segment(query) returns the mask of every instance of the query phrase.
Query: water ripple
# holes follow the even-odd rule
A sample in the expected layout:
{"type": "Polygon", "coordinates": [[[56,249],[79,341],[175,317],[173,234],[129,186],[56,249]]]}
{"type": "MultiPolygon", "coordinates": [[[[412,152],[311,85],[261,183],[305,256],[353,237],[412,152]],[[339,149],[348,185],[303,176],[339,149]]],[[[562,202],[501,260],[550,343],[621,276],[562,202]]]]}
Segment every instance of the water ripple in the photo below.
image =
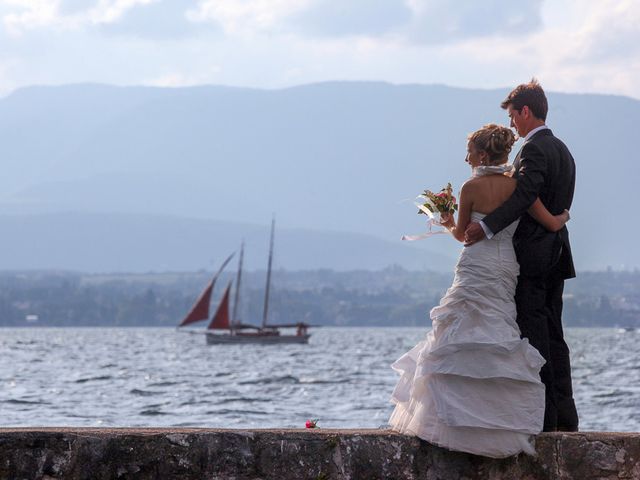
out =
{"type": "Polygon", "coordinates": [[[83,383],[95,381],[109,380],[113,378],[112,376],[108,375],[102,375],[104,376],[99,376],[84,378],[82,378],[75,380],[75,383],[83,383]]]}
{"type": "MultiPolygon", "coordinates": [[[[28,426],[172,426],[240,428],[303,427],[307,418],[319,418],[322,428],[376,428],[385,424],[392,409],[388,399],[398,377],[389,365],[424,337],[426,328],[324,328],[313,331],[310,344],[276,346],[242,345],[207,346],[202,335],[183,335],[170,328],[4,328],[2,334],[0,353],[0,398],[3,425],[28,426]]],[[[640,427],[640,357],[636,354],[638,334],[610,329],[566,329],[572,353],[575,396],[583,430],[638,431],[640,427]]]]}

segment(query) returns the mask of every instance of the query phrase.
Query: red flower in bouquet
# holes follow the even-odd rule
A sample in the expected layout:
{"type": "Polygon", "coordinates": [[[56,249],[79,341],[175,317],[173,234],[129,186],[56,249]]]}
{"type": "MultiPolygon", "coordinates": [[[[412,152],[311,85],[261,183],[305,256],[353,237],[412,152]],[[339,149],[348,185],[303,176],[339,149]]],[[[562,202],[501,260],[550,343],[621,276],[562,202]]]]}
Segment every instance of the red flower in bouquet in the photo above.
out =
{"type": "Polygon", "coordinates": [[[305,426],[307,428],[318,428],[317,425],[318,419],[309,419],[311,420],[307,420],[305,426]]]}
{"type": "Polygon", "coordinates": [[[422,205],[423,209],[418,210],[418,214],[426,214],[425,209],[434,214],[453,214],[458,208],[456,197],[453,195],[451,183],[448,183],[446,187],[442,189],[439,193],[434,193],[429,190],[425,190],[418,198],[423,202],[422,205]]]}

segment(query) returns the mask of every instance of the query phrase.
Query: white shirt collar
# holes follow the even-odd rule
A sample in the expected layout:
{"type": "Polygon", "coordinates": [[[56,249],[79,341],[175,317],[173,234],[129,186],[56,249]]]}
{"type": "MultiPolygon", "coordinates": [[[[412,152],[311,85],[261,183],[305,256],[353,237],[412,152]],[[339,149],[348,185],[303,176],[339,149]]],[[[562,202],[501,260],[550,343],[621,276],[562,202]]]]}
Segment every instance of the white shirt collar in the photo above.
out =
{"type": "Polygon", "coordinates": [[[527,141],[534,135],[538,132],[545,129],[546,129],[550,128],[545,125],[542,125],[532,130],[525,136],[524,140],[525,142],[527,141]]]}

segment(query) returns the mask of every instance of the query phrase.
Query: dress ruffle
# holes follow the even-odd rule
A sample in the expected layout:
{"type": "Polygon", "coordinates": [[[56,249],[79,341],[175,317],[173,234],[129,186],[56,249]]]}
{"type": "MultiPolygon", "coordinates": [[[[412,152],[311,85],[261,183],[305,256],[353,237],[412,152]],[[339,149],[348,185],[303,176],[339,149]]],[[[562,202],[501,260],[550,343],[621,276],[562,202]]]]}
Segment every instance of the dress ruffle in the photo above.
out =
{"type": "Polygon", "coordinates": [[[389,422],[393,430],[416,436],[449,449],[500,458],[523,452],[535,454],[530,435],[541,432],[544,415],[544,388],[538,373],[545,359],[521,336],[515,320],[516,312],[513,298],[518,271],[510,243],[506,244],[507,231],[503,236],[489,242],[475,251],[471,248],[464,249],[457,267],[454,283],[438,306],[431,310],[432,329],[422,341],[393,364],[392,368],[401,375],[392,395],[392,400],[396,405],[389,422]]]}

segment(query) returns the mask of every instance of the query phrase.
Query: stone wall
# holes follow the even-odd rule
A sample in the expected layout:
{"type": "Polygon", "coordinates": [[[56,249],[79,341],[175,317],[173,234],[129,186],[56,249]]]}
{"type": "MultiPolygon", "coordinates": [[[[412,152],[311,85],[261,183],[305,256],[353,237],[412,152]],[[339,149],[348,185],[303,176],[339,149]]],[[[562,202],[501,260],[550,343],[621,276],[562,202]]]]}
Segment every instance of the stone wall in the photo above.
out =
{"type": "Polygon", "coordinates": [[[640,434],[590,432],[566,434],[542,434],[536,439],[537,457],[521,456],[500,460],[447,451],[414,438],[383,430],[256,430],[178,429],[0,428],[0,480],[78,479],[247,480],[251,479],[306,480],[342,479],[347,480],[404,479],[452,480],[617,479],[640,479],[640,434]]]}

